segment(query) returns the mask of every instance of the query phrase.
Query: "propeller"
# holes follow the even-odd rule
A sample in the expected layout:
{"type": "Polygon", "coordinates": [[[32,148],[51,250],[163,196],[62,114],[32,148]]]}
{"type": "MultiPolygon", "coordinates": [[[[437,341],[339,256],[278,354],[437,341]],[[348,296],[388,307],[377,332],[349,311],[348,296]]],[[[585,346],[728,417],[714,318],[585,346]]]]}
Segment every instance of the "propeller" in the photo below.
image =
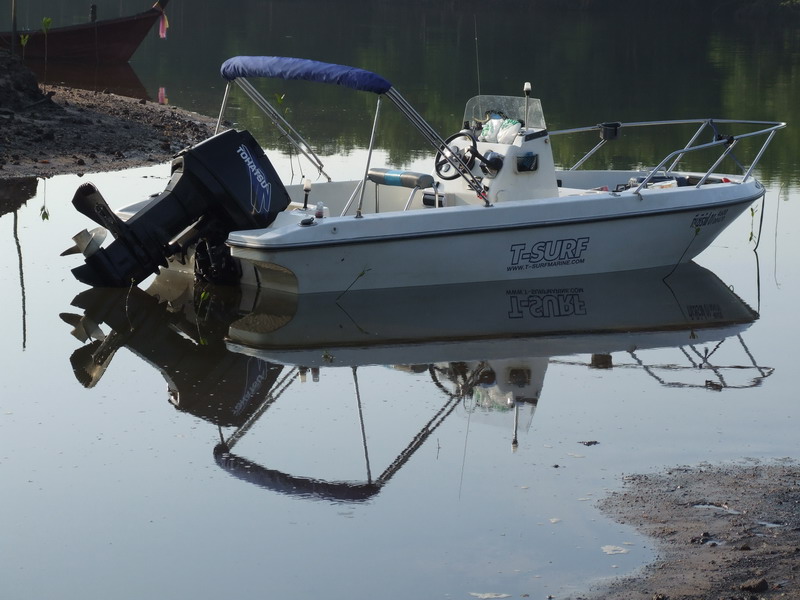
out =
{"type": "Polygon", "coordinates": [[[106,229],[102,227],[98,227],[89,231],[84,229],[72,238],[75,244],[61,253],[61,257],[74,254],[81,253],[86,257],[89,257],[99,250],[108,233],[106,229]]]}

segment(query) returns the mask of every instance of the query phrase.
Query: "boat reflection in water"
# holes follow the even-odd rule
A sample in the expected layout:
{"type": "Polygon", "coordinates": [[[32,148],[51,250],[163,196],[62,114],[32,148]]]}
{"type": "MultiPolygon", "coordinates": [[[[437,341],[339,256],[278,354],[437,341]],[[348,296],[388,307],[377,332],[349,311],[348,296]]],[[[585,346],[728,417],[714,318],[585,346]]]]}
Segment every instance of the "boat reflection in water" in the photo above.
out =
{"type": "Polygon", "coordinates": [[[172,404],[219,426],[220,441],[214,449],[215,462],[235,476],[274,491],[298,497],[360,503],[376,495],[459,405],[513,412],[514,441],[525,411],[529,421],[540,398],[548,364],[555,361],[605,369],[615,366],[614,352],[633,357],[624,365],[643,369],[667,386],[691,385],[713,389],[758,385],[773,370],[756,364],[740,336],[759,316],[711,272],[691,262],[672,271],[655,270],[544,280],[306,295],[285,294],[263,288],[194,287],[188,280],[166,270],[146,290],[89,289],[73,301],[85,314],[62,314],[79,340],[88,342],[70,357],[77,377],[87,388],[96,384],[118,348],[126,347],[158,369],[167,381],[172,404]],[[234,453],[234,447],[291,385],[318,376],[320,369],[351,368],[359,407],[358,367],[379,364],[416,374],[428,372],[442,403],[382,474],[362,482],[320,480],[269,469],[234,453]],[[640,354],[654,348],[680,348],[689,365],[647,365],[640,354]],[[716,350],[727,340],[739,345],[748,365],[715,365],[716,350]],[[697,383],[668,381],[666,374],[699,378],[697,383]],[[733,385],[733,372],[746,380],[733,385]],[[234,429],[225,436],[222,427],[234,429]],[[591,355],[583,361],[575,355],[591,355]]]}
{"type": "Polygon", "coordinates": [[[91,64],[68,62],[47,62],[36,60],[27,60],[25,65],[33,71],[39,81],[54,84],[96,92],[108,93],[143,100],[151,100],[150,96],[132,65],[126,62],[115,64],[91,64]]]}

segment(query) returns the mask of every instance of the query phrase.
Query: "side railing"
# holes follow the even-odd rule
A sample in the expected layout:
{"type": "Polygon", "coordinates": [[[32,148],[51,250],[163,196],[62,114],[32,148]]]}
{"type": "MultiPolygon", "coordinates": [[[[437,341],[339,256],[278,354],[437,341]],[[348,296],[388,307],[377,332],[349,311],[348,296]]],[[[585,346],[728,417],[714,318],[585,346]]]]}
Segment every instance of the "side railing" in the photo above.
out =
{"type": "Polygon", "coordinates": [[[678,120],[620,123],[603,123],[592,126],[550,132],[550,137],[596,131],[599,132],[601,140],[572,166],[568,170],[573,171],[581,167],[588,159],[609,142],[616,140],[621,129],[636,127],[652,127],[696,124],[700,126],[684,147],[667,154],[656,167],[652,168],[633,193],[639,193],[660,172],[667,174],[675,170],[682,159],[688,154],[719,147],[723,151],[701,177],[696,187],[703,185],[723,160],[730,156],[735,158],[732,152],[740,141],[748,138],[765,137],[750,166],[744,166],[736,158],[736,162],[741,169],[743,176],[740,182],[745,183],[752,175],[755,168],[777,131],[785,127],[787,123],[779,122],[721,119],[691,119],[689,120],[678,120]],[[755,126],[757,130],[734,135],[721,135],[716,125],[755,126]],[[705,143],[697,143],[702,133],[710,128],[713,133],[713,141],[705,143]]]}

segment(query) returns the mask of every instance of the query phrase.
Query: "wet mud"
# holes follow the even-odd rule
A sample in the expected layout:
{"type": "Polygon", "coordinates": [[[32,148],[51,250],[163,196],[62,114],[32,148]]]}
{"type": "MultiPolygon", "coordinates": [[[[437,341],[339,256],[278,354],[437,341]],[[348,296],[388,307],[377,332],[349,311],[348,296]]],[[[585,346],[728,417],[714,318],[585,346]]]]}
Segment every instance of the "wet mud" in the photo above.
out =
{"type": "Polygon", "coordinates": [[[612,598],[622,600],[743,600],[779,598],[800,599],[800,467],[792,460],[766,464],[756,463],[675,468],[660,473],[628,476],[622,490],[607,497],[600,505],[601,510],[621,523],[629,524],[655,541],[660,558],[632,576],[613,580],[576,599],[591,600],[612,598]]]}
{"type": "Polygon", "coordinates": [[[59,174],[77,174],[101,171],[113,171],[169,161],[181,149],[199,142],[211,135],[214,123],[210,118],[174,107],[99,91],[89,91],[54,85],[41,85],[31,71],[20,61],[0,53],[0,179],[28,177],[47,177],[59,174]]]}

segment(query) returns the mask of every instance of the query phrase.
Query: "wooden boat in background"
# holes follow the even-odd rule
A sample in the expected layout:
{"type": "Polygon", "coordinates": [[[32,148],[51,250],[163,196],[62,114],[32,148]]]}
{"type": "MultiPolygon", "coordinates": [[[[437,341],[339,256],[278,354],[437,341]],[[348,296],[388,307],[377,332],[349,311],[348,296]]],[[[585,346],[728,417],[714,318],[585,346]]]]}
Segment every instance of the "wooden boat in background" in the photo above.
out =
{"type": "MultiPolygon", "coordinates": [[[[169,0],[157,0],[149,10],[130,16],[104,20],[96,20],[88,23],[49,29],[46,35],[43,30],[18,30],[15,48],[18,55],[23,56],[23,51],[19,36],[25,35],[29,36],[24,48],[24,58],[53,61],[65,61],[104,64],[116,64],[128,62],[155,23],[164,16],[164,12],[169,0]]],[[[10,49],[12,45],[12,32],[0,33],[0,49],[10,49]]]]}

